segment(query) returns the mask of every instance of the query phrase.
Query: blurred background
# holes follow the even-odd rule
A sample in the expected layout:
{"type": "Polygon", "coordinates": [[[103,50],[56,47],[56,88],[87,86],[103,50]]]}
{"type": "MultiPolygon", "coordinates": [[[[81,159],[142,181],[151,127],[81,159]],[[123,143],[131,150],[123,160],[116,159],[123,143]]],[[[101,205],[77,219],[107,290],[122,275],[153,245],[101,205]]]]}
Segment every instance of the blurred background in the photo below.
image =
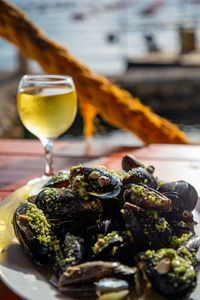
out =
{"type": "MultiPolygon", "coordinates": [[[[93,72],[105,75],[123,88],[128,90],[143,103],[150,106],[153,111],[179,125],[181,129],[185,131],[190,140],[196,142],[200,142],[200,29],[200,0],[80,0],[14,0],[9,2],[17,5],[27,12],[28,16],[50,37],[68,48],[71,53],[89,67],[93,72]]],[[[8,138],[33,137],[22,126],[19,120],[16,108],[16,93],[18,84],[22,75],[28,73],[42,73],[41,69],[35,62],[25,60],[13,45],[0,38],[0,138],[8,138]]],[[[61,138],[82,136],[82,119],[79,112],[73,126],[61,138]]],[[[106,124],[98,117],[97,122],[99,131],[103,134],[117,130],[106,124]]]]}

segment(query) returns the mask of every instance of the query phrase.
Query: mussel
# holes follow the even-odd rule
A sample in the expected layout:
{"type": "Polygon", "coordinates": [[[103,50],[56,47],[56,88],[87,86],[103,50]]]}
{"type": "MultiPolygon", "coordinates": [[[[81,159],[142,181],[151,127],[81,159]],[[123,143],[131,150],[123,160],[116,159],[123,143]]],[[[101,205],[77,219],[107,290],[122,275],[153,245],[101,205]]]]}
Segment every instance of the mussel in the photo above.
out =
{"type": "Polygon", "coordinates": [[[194,265],[197,262],[196,255],[199,249],[200,245],[200,237],[198,237],[198,236],[194,234],[190,236],[178,247],[177,251],[178,255],[183,257],[187,259],[189,258],[192,262],[194,265]]]}
{"type": "Polygon", "coordinates": [[[118,262],[96,261],[92,261],[69,267],[65,270],[59,280],[58,285],[59,289],[63,291],[66,286],[71,285],[83,284],[93,282],[100,279],[108,277],[112,277],[124,279],[130,282],[134,285],[134,274],[139,270],[135,267],[129,267],[118,262]]]}
{"type": "Polygon", "coordinates": [[[38,195],[35,201],[36,206],[41,209],[47,217],[48,219],[55,220],[70,220],[92,216],[96,215],[100,215],[103,213],[103,209],[101,201],[97,198],[93,198],[89,201],[79,197],[80,196],[72,191],[73,190],[63,188],[59,189],[53,188],[44,188],[38,195]]]}
{"type": "Polygon", "coordinates": [[[50,180],[43,186],[43,188],[48,187],[60,188],[64,187],[68,187],[70,183],[69,180],[69,171],[66,171],[62,170],[64,171],[59,171],[57,174],[53,175],[52,176],[50,180]]]}
{"type": "Polygon", "coordinates": [[[48,264],[51,259],[53,240],[51,228],[45,216],[42,211],[37,208],[34,204],[30,203],[26,203],[16,208],[13,218],[13,223],[15,234],[22,247],[33,263],[39,265],[44,264],[48,264]]]}
{"type": "Polygon", "coordinates": [[[195,286],[196,282],[196,274],[192,262],[189,258],[184,258],[177,254],[176,250],[168,248],[164,248],[156,251],[154,250],[148,250],[144,253],[140,255],[141,260],[138,266],[146,273],[150,280],[154,289],[161,293],[164,296],[170,299],[181,298],[187,296],[188,292],[189,294],[195,286]]]}
{"type": "Polygon", "coordinates": [[[92,255],[96,261],[97,260],[102,259],[107,260],[118,261],[123,263],[127,263],[131,264],[131,259],[130,257],[127,261],[127,256],[132,250],[133,252],[132,236],[125,231],[113,231],[105,235],[99,234],[95,243],[92,248],[93,253],[92,255]]]}
{"type": "Polygon", "coordinates": [[[118,196],[121,190],[121,184],[119,178],[117,177],[109,171],[103,168],[97,167],[93,168],[78,166],[74,167],[70,170],[70,182],[73,190],[77,191],[81,196],[86,198],[90,195],[97,197],[106,199],[107,198],[114,197],[118,196]]]}
{"type": "Polygon", "coordinates": [[[67,295],[70,296],[80,299],[85,298],[87,299],[92,297],[93,299],[102,295],[105,295],[105,300],[107,298],[108,300],[107,296],[112,299],[122,299],[129,294],[129,284],[127,281],[120,279],[112,277],[108,277],[110,278],[105,278],[88,283],[83,284],[67,285],[63,287],[60,287],[60,290],[67,295]]]}
{"type": "Polygon", "coordinates": [[[61,241],[54,250],[55,254],[53,255],[55,256],[54,263],[54,269],[56,273],[57,276],[59,277],[67,267],[81,263],[83,259],[84,249],[84,242],[82,238],[69,233],[68,232],[65,236],[64,240],[61,244],[61,241]]]}
{"type": "Polygon", "coordinates": [[[172,233],[171,227],[164,217],[160,217],[156,210],[145,210],[137,206],[130,203],[126,202],[124,206],[123,215],[125,222],[127,230],[131,232],[133,240],[135,247],[135,251],[143,251],[146,249],[158,249],[162,247],[166,247],[170,240],[172,233]]]}
{"type": "Polygon", "coordinates": [[[155,190],[146,186],[142,185],[134,184],[132,184],[128,186],[128,187],[124,192],[123,197],[125,202],[129,202],[143,208],[149,209],[155,209],[161,211],[170,211],[171,209],[171,200],[162,194],[155,190]]]}
{"type": "Polygon", "coordinates": [[[123,170],[128,171],[134,168],[140,167],[145,168],[144,164],[135,157],[131,155],[128,154],[122,157],[122,168],[123,170]]]}
{"type": "Polygon", "coordinates": [[[197,203],[198,197],[197,191],[196,190],[192,185],[187,182],[183,180],[179,180],[181,181],[177,181],[163,184],[159,186],[158,191],[164,194],[172,200],[172,204],[174,212],[175,211],[179,211],[183,212],[185,210],[192,211],[195,207],[197,203]]]}
{"type": "Polygon", "coordinates": [[[125,186],[128,184],[141,184],[146,185],[152,188],[156,189],[158,185],[156,178],[144,168],[142,167],[139,167],[132,169],[125,173],[124,174],[122,181],[123,186],[125,186]]]}
{"type": "Polygon", "coordinates": [[[88,226],[87,229],[87,235],[95,235],[99,234],[106,235],[110,232],[117,230],[118,231],[125,230],[124,222],[122,216],[121,218],[121,214],[119,218],[111,218],[103,220],[99,219],[97,223],[93,225],[88,226]]]}
{"type": "Polygon", "coordinates": [[[152,165],[148,165],[150,166],[145,167],[145,165],[135,157],[129,154],[128,154],[124,156],[123,155],[122,162],[122,169],[126,171],[128,171],[134,168],[140,167],[144,168],[151,174],[153,174],[155,170],[155,167],[152,165]]]}

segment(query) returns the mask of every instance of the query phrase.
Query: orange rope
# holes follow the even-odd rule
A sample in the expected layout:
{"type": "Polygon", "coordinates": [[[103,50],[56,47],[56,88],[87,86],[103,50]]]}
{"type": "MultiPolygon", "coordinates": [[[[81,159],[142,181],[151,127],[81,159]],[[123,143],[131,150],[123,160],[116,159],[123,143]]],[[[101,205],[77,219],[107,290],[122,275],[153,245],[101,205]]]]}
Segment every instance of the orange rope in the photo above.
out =
{"type": "Polygon", "coordinates": [[[112,125],[128,130],[135,134],[146,143],[189,143],[184,134],[179,130],[177,126],[153,113],[147,106],[142,105],[138,99],[132,97],[130,93],[121,89],[102,76],[94,74],[84,65],[74,57],[62,46],[50,39],[34,24],[29,20],[25,13],[15,6],[10,4],[3,0],[0,0],[0,36],[13,43],[17,46],[24,55],[31,59],[36,60],[47,73],[54,74],[67,74],[72,76],[75,82],[80,101],[80,106],[85,122],[85,134],[90,137],[93,132],[93,120],[96,114],[100,114],[102,118],[112,125]]]}

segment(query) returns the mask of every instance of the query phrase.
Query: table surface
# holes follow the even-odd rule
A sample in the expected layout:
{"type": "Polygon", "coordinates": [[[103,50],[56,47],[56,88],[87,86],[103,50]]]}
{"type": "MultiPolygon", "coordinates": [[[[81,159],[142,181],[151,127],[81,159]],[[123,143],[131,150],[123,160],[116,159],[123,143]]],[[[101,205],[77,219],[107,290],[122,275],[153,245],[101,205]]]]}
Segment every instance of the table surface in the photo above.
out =
{"type": "MultiPolygon", "coordinates": [[[[183,179],[191,183],[197,190],[200,195],[200,186],[199,182],[200,174],[200,146],[190,145],[179,145],[153,144],[148,146],[138,147],[124,146],[122,147],[113,145],[105,138],[103,143],[95,141],[90,143],[83,141],[57,141],[54,146],[54,169],[56,170],[69,168],[73,165],[81,163],[85,165],[103,165],[108,168],[117,170],[121,168],[121,158],[127,153],[135,156],[146,165],[155,165],[155,175],[165,181],[171,181],[183,179]]],[[[42,176],[44,165],[43,149],[39,141],[35,140],[18,140],[0,139],[0,202],[11,193],[20,187],[26,184],[30,179],[42,176]]],[[[0,281],[0,299],[13,300],[20,300],[20,298],[13,293],[0,281]]]]}

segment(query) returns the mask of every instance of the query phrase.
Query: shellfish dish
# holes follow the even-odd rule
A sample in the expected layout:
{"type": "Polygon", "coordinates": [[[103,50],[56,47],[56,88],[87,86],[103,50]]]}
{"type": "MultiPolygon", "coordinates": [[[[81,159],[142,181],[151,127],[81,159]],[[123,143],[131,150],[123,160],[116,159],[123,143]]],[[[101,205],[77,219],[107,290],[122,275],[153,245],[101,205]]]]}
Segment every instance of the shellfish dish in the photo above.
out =
{"type": "Polygon", "coordinates": [[[163,182],[154,175],[154,165],[146,166],[131,155],[127,155],[122,158],[122,166],[119,171],[109,170],[101,166],[86,167],[82,165],[74,166],[68,171],[61,171],[52,177],[42,188],[38,194],[31,196],[15,210],[13,217],[13,225],[15,234],[21,246],[33,264],[44,267],[48,266],[52,274],[50,279],[60,292],[75,299],[95,299],[110,294],[110,299],[138,299],[143,295],[147,295],[154,291],[167,299],[180,299],[188,297],[197,284],[197,272],[199,265],[197,254],[200,244],[200,238],[195,233],[195,222],[193,212],[198,200],[198,193],[191,184],[183,180],[171,182],[163,182]]]}

